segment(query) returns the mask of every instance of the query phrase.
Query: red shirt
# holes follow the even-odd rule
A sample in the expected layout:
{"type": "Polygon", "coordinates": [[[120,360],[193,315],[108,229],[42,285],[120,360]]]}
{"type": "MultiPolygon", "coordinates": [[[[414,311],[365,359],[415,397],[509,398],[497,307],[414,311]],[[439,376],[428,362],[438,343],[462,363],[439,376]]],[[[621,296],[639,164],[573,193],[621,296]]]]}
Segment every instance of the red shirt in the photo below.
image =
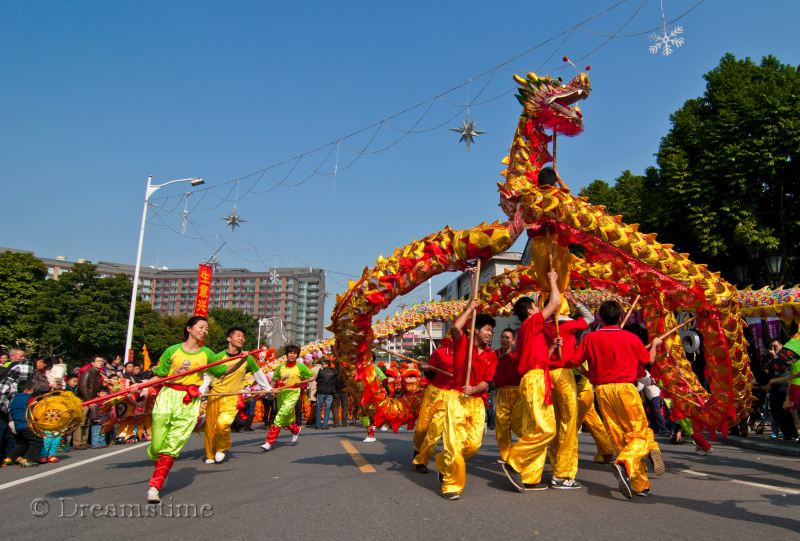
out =
{"type": "MultiPolygon", "coordinates": [[[[497,362],[497,358],[494,351],[488,347],[481,351],[473,343],[473,351],[471,368],[469,382],[470,386],[475,386],[482,382],[491,383],[494,377],[497,362]]],[[[455,382],[454,389],[461,390],[466,385],[467,359],[468,346],[469,344],[467,336],[464,333],[455,343],[455,349],[453,373],[455,382]]],[[[471,395],[481,397],[486,404],[488,401],[488,393],[485,391],[479,395],[471,395]]]]}
{"type": "Polygon", "coordinates": [[[506,354],[502,354],[502,351],[498,349],[495,353],[497,357],[497,363],[494,378],[494,383],[497,387],[512,386],[518,386],[522,377],[517,370],[518,358],[518,352],[515,350],[510,351],[506,354]]]}
{"type": "Polygon", "coordinates": [[[637,336],[614,325],[608,325],[584,337],[573,357],[573,365],[579,365],[584,361],[588,361],[589,377],[592,384],[599,385],[610,383],[635,383],[640,366],[649,363],[650,355],[648,351],[637,336]]]}
{"type": "Polygon", "coordinates": [[[547,371],[549,367],[549,360],[548,347],[543,333],[544,325],[544,321],[541,312],[537,312],[526,319],[522,324],[518,332],[517,339],[517,350],[519,358],[519,362],[517,368],[519,374],[523,375],[529,371],[535,369],[541,369],[547,371]]]}
{"type": "MultiPolygon", "coordinates": [[[[437,368],[453,373],[453,368],[454,352],[451,346],[436,348],[429,358],[428,364],[437,368]]],[[[447,390],[455,389],[453,378],[445,375],[439,372],[435,372],[429,383],[440,389],[447,390]]]]}
{"type": "MultiPolygon", "coordinates": [[[[577,346],[577,336],[583,331],[588,329],[588,324],[584,318],[580,318],[575,320],[570,319],[568,320],[559,321],[559,334],[563,341],[561,349],[562,354],[560,360],[558,356],[558,349],[554,350],[550,358],[550,369],[564,368],[572,365],[571,361],[577,346]]],[[[548,320],[544,327],[544,333],[546,342],[548,349],[556,337],[556,330],[554,320],[548,320]]]]}

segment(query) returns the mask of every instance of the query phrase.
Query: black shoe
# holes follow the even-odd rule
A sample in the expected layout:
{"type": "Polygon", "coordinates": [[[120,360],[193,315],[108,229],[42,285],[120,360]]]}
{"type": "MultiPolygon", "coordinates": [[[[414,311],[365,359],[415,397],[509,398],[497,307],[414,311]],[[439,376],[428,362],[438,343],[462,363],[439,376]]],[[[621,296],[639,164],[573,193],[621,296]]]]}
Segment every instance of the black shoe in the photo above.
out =
{"type": "Polygon", "coordinates": [[[427,466],[423,464],[415,464],[414,466],[416,471],[419,473],[423,474],[427,474],[429,470],[427,466]]]}
{"type": "Polygon", "coordinates": [[[460,498],[460,493],[456,493],[452,492],[454,493],[446,493],[442,494],[443,497],[448,500],[456,500],[460,498]]]}
{"type": "Polygon", "coordinates": [[[505,462],[500,462],[501,468],[508,479],[518,492],[525,492],[525,486],[522,480],[521,474],[515,470],[515,469],[505,462]]]}
{"type": "Polygon", "coordinates": [[[442,473],[438,472],[437,473],[438,480],[440,484],[441,485],[442,485],[444,480],[444,477],[442,473]]]}
{"type": "Polygon", "coordinates": [[[613,471],[617,478],[619,483],[619,488],[621,492],[626,499],[632,499],[633,493],[630,484],[629,478],[626,470],[624,465],[619,463],[614,463],[612,466],[613,471]]]}

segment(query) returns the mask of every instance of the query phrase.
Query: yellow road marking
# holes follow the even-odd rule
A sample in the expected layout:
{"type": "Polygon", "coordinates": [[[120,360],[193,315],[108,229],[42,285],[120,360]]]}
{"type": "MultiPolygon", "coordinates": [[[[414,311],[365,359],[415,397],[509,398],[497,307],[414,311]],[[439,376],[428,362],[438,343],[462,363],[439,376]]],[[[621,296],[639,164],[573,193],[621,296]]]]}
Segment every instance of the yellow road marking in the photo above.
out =
{"type": "Polygon", "coordinates": [[[362,473],[375,473],[376,471],[374,467],[368,463],[364,457],[357,450],[349,440],[342,439],[341,443],[345,450],[362,473]]]}

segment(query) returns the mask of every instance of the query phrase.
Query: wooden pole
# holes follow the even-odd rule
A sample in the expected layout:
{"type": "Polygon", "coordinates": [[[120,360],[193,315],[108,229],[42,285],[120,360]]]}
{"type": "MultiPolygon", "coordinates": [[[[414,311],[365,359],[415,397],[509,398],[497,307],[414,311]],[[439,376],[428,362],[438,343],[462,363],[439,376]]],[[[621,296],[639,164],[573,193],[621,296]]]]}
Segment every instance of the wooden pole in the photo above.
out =
{"type": "MultiPolygon", "coordinates": [[[[695,315],[674,327],[660,336],[659,335],[659,339],[663,340],[670,336],[679,330],[693,321],[699,316],[695,315]]],[[[646,350],[647,349],[651,348],[652,342],[646,346],[646,350]]]]}
{"type": "MultiPolygon", "coordinates": [[[[474,310],[471,322],[468,349],[467,369],[465,386],[470,386],[470,378],[473,354],[474,337],[477,314],[477,310],[474,310]]],[[[481,260],[478,258],[475,274],[475,281],[473,285],[473,290],[472,301],[477,300],[481,268],[481,260]]]]}
{"type": "MultiPolygon", "coordinates": [[[[553,257],[552,242],[550,232],[550,227],[547,223],[546,235],[546,239],[548,254],[548,263],[549,265],[548,272],[553,269],[553,257]]],[[[560,339],[560,334],[558,314],[558,308],[553,315],[556,333],[556,337],[560,339]]],[[[557,355],[560,360],[562,357],[562,350],[560,344],[557,348],[557,355]]],[[[554,133],[554,139],[555,137],[555,131],[554,133]]],[[[552,290],[551,293],[552,296],[552,290]]]]}
{"type": "MultiPolygon", "coordinates": [[[[372,348],[377,351],[380,351],[407,361],[419,365],[421,361],[415,359],[407,356],[378,347],[372,348]]],[[[440,373],[449,377],[453,377],[451,373],[437,367],[431,366],[429,364],[430,370],[440,373]]]]}
{"type": "Polygon", "coordinates": [[[624,328],[625,325],[635,309],[635,308],[641,297],[638,293],[635,298],[625,316],[622,322],[619,326],[620,328],[624,328]]]}

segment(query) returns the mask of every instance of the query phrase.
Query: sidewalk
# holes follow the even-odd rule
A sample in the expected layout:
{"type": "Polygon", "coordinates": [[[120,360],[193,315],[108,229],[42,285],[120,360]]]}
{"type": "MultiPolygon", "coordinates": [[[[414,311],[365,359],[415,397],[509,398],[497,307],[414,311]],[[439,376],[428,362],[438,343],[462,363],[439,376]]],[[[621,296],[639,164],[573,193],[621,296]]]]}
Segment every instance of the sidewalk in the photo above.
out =
{"type": "Polygon", "coordinates": [[[795,457],[800,457],[800,444],[796,441],[785,441],[781,439],[771,438],[769,434],[754,434],[752,431],[748,437],[735,436],[731,435],[725,440],[719,441],[721,443],[741,448],[766,453],[795,457]]]}

